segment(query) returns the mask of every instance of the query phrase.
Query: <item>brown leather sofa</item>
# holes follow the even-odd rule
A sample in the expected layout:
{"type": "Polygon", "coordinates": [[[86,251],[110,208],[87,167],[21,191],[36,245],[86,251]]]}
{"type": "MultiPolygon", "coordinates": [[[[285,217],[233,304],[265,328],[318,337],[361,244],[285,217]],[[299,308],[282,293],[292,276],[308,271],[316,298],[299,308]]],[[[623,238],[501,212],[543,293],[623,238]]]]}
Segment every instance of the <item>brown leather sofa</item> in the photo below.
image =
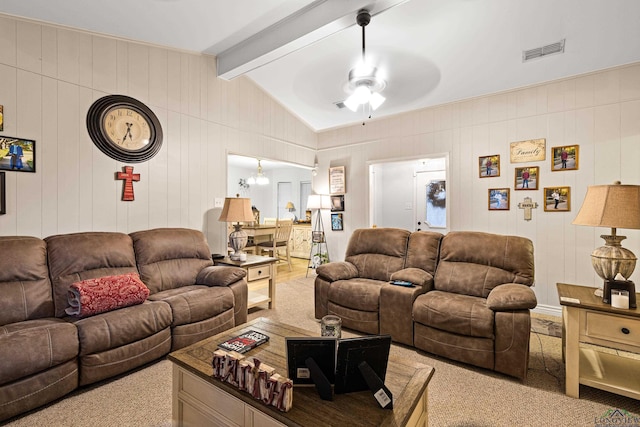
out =
{"type": "Polygon", "coordinates": [[[432,232],[418,232],[389,228],[355,230],[345,252],[345,261],[328,263],[318,267],[315,283],[315,317],[320,318],[327,314],[338,314],[346,328],[373,334],[390,334],[395,342],[414,346],[428,352],[523,379],[527,375],[530,328],[530,310],[538,304],[531,288],[534,280],[534,255],[531,240],[522,237],[476,232],[451,232],[446,235],[432,232]],[[404,287],[391,284],[392,279],[412,282],[414,287],[404,287]]]}
{"type": "Polygon", "coordinates": [[[244,269],[234,267],[214,266],[203,234],[199,231],[179,228],[164,228],[127,234],[114,232],[90,232],[58,235],[40,239],[33,237],[0,237],[0,373],[0,421],[4,420],[52,401],[79,387],[123,373],[159,358],[174,350],[243,323],[247,320],[247,286],[244,269]],[[83,280],[137,272],[151,293],[143,303],[82,318],[67,315],[68,291],[72,283],[83,280]]]}

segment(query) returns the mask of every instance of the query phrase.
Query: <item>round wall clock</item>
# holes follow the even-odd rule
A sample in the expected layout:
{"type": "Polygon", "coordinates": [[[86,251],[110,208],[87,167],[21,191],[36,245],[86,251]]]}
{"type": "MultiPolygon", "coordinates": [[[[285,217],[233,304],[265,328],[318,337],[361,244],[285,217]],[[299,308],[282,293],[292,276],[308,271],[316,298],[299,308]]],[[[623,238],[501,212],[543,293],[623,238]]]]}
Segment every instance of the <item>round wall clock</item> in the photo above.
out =
{"type": "Polygon", "coordinates": [[[103,153],[116,160],[128,163],[135,163],[147,161],[157,154],[161,147],[163,135],[160,123],[155,114],[143,103],[133,98],[122,95],[107,95],[94,102],[87,113],[87,126],[88,132],[93,142],[103,153]]]}

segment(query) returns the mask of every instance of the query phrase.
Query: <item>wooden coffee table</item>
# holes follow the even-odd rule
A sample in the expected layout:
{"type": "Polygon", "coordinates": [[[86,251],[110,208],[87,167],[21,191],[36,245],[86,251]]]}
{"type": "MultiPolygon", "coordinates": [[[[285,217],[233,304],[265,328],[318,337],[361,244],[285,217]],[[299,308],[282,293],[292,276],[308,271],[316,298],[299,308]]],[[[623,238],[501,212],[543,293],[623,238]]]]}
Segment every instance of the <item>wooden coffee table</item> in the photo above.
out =
{"type": "Polygon", "coordinates": [[[421,363],[390,356],[385,383],[394,395],[393,410],[382,409],[369,391],[334,395],[334,401],[321,400],[314,387],[294,387],[293,408],[287,413],[281,412],[272,406],[268,406],[233,386],[212,377],[212,356],[219,343],[240,333],[253,329],[270,335],[270,341],[246,353],[245,357],[255,358],[275,368],[279,374],[286,376],[286,360],[285,337],[304,336],[319,336],[319,326],[317,332],[308,331],[264,318],[260,318],[171,353],[168,357],[173,363],[173,423],[178,426],[220,425],[247,426],[347,426],[351,425],[366,426],[427,426],[427,387],[435,369],[421,363]]]}

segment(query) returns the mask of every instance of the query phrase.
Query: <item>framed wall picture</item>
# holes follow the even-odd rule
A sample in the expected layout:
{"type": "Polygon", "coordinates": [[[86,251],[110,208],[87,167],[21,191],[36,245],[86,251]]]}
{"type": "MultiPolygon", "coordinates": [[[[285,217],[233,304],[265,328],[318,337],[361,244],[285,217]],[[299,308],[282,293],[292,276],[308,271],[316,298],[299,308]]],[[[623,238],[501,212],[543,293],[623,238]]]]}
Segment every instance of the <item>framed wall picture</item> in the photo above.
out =
{"type": "Polygon", "coordinates": [[[500,155],[490,155],[488,156],[483,156],[479,157],[479,177],[482,178],[492,177],[496,177],[500,176],[500,155]]]}
{"type": "Polygon", "coordinates": [[[488,190],[488,210],[510,210],[510,192],[509,188],[496,188],[488,190]]]}
{"type": "Polygon", "coordinates": [[[545,160],[546,152],[546,139],[544,138],[530,140],[520,141],[510,143],[510,159],[511,163],[521,163],[545,160]]]}
{"type": "Polygon", "coordinates": [[[332,195],[340,195],[346,193],[345,168],[344,166],[340,166],[336,167],[329,167],[329,193],[332,195]]]}
{"type": "Polygon", "coordinates": [[[565,212],[570,211],[571,203],[571,196],[570,187],[544,187],[544,211],[551,212],[565,212]]]}
{"type": "Polygon", "coordinates": [[[577,170],[579,161],[579,145],[569,145],[567,146],[552,147],[551,152],[551,171],[558,171],[577,170]]]}
{"type": "Polygon", "coordinates": [[[333,212],[337,212],[344,211],[344,195],[339,195],[337,196],[331,196],[331,211],[333,212]]]}
{"type": "Polygon", "coordinates": [[[0,170],[4,170],[18,172],[36,172],[36,150],[35,141],[13,137],[0,136],[0,170]]]}
{"type": "Polygon", "coordinates": [[[332,213],[331,216],[331,227],[333,231],[342,231],[343,229],[343,214],[341,213],[332,213]]]}
{"type": "Polygon", "coordinates": [[[3,131],[4,124],[3,107],[4,106],[0,105],[0,132],[3,131]]]}
{"type": "Polygon", "coordinates": [[[0,215],[5,214],[6,214],[6,198],[5,177],[5,172],[0,172],[0,215]]]}
{"type": "Polygon", "coordinates": [[[519,167],[515,168],[514,181],[514,190],[538,190],[539,171],[539,167],[528,166],[526,167],[519,167]]]}

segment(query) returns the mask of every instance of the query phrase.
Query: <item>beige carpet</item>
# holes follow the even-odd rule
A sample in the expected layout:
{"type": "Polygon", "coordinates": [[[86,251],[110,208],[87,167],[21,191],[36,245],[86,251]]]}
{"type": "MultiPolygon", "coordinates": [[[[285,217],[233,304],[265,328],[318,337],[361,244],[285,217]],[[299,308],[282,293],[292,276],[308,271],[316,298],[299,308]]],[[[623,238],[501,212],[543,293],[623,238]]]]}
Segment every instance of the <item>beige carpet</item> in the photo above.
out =
{"type": "MultiPolygon", "coordinates": [[[[564,396],[564,374],[561,356],[561,339],[534,331],[531,336],[530,368],[526,384],[504,376],[432,356],[409,347],[392,345],[392,353],[433,366],[435,373],[429,385],[429,425],[434,426],[592,426],[612,408],[627,411],[638,419],[637,424],[616,424],[625,426],[640,425],[640,402],[581,385],[581,400],[564,396]]],[[[122,377],[76,393],[42,409],[22,417],[8,424],[12,427],[55,426],[84,427],[119,426],[171,426],[171,362],[164,360],[122,377]]],[[[310,330],[319,330],[318,322],[313,318],[313,278],[294,280],[277,286],[277,308],[273,310],[257,310],[249,314],[250,319],[262,316],[288,323],[310,330]]],[[[550,332],[559,328],[544,322],[533,322],[535,326],[550,332]]]]}

